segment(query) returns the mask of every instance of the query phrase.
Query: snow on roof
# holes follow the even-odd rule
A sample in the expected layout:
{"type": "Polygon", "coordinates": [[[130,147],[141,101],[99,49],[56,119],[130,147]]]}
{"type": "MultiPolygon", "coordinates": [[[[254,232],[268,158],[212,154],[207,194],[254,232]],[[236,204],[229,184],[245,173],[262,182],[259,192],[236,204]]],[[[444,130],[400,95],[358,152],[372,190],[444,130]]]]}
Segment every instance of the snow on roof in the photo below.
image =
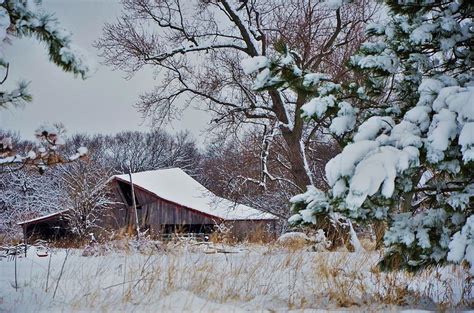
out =
{"type": "Polygon", "coordinates": [[[66,209],[46,215],[31,219],[17,223],[17,225],[30,224],[28,223],[36,222],[44,220],[48,220],[47,219],[55,216],[60,215],[68,211],[68,209],[66,209]]]}
{"type": "MultiPolygon", "coordinates": [[[[143,188],[161,198],[188,208],[192,209],[220,218],[227,220],[257,220],[276,219],[277,217],[269,213],[266,213],[242,204],[238,204],[226,199],[218,197],[195,180],[179,168],[166,169],[147,171],[135,173],[132,174],[132,181],[135,186],[143,188]]],[[[129,174],[115,175],[114,177],[129,183],[129,174]]]]}

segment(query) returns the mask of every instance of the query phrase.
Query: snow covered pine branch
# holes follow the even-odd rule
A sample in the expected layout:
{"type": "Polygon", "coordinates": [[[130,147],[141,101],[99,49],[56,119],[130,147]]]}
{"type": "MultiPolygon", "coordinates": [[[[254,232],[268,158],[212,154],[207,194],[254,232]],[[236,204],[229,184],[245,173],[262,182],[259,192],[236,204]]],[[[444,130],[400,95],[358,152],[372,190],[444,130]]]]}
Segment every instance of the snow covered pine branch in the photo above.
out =
{"type": "Polygon", "coordinates": [[[359,221],[385,221],[388,226],[384,236],[385,254],[380,266],[387,269],[403,267],[414,270],[430,265],[451,262],[470,264],[470,273],[474,275],[474,81],[472,71],[474,53],[472,43],[473,38],[472,5],[461,1],[434,2],[384,1],[389,9],[390,22],[381,24],[372,24],[367,27],[367,35],[371,37],[350,60],[350,66],[366,77],[363,83],[340,84],[329,81],[324,73],[307,73],[296,66],[297,53],[286,48],[275,58],[258,57],[246,62],[246,67],[258,72],[254,85],[254,89],[281,88],[302,89],[312,94],[312,98],[301,108],[301,114],[307,119],[328,121],[330,133],[335,137],[345,137],[344,150],[326,165],[326,178],[331,190],[325,192],[310,186],[306,192],[292,199],[294,214],[290,219],[291,223],[315,223],[320,218],[329,214],[341,214],[359,221]]]}
{"type": "MultiPolygon", "coordinates": [[[[71,33],[61,27],[58,21],[53,14],[45,12],[41,7],[41,0],[0,0],[0,44],[4,45],[8,38],[17,37],[34,37],[46,44],[50,60],[65,71],[78,75],[85,79],[90,75],[94,67],[84,50],[74,45],[71,40],[71,33]]],[[[20,165],[35,164],[41,171],[46,166],[61,162],[74,160],[85,155],[88,150],[83,147],[79,148],[76,154],[68,157],[60,157],[56,149],[62,144],[62,140],[55,131],[49,128],[39,128],[35,135],[39,140],[39,146],[36,150],[32,150],[23,155],[15,154],[12,141],[9,137],[0,138],[0,165],[20,165]]],[[[32,98],[27,89],[28,82],[20,82],[17,88],[12,91],[0,90],[0,109],[32,100],[32,98]]],[[[0,69],[5,73],[0,81],[0,85],[7,81],[10,64],[3,56],[3,49],[0,49],[0,69]]]]}
{"type": "Polygon", "coordinates": [[[42,126],[36,130],[35,135],[37,139],[37,145],[29,150],[25,154],[21,154],[14,151],[11,137],[5,137],[0,140],[0,166],[8,166],[10,170],[17,170],[22,168],[25,166],[32,166],[38,168],[41,174],[47,167],[58,164],[69,163],[86,156],[88,151],[86,147],[79,147],[74,154],[67,156],[60,154],[60,147],[64,145],[65,142],[57,128],[48,126],[42,126]]]}

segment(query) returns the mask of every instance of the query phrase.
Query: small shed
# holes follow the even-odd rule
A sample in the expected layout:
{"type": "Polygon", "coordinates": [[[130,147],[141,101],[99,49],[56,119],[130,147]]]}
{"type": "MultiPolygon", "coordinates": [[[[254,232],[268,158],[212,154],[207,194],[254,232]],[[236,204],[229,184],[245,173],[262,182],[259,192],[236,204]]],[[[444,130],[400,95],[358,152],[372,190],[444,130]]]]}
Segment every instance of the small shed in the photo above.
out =
{"type": "Polygon", "coordinates": [[[23,228],[23,234],[25,238],[32,238],[51,239],[53,240],[61,238],[68,235],[68,221],[66,217],[67,210],[63,210],[46,215],[17,223],[23,228]]]}
{"type": "MultiPolygon", "coordinates": [[[[175,232],[208,233],[213,231],[216,225],[226,225],[235,236],[242,239],[251,233],[259,229],[274,236],[276,232],[277,216],[217,196],[179,168],[164,169],[140,172],[131,174],[131,179],[134,189],[139,225],[142,230],[147,230],[153,234],[175,232]]],[[[116,207],[112,216],[112,223],[119,223],[118,227],[134,224],[135,217],[133,207],[132,191],[129,174],[114,176],[111,181],[113,193],[120,199],[121,204],[116,207]]]]}

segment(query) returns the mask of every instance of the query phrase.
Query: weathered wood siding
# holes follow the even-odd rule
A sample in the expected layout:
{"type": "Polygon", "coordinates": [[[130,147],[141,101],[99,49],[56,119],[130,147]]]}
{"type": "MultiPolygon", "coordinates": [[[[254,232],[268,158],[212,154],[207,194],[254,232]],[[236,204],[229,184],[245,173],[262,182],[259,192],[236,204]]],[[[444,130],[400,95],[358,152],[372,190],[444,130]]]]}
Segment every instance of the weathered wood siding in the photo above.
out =
{"type": "Polygon", "coordinates": [[[111,200],[115,203],[102,217],[101,222],[101,226],[107,229],[120,229],[125,228],[128,224],[128,214],[129,214],[125,199],[121,193],[117,184],[113,183],[110,189],[110,196],[111,200]]]}
{"type": "Polygon", "coordinates": [[[211,217],[176,204],[160,199],[153,203],[146,206],[149,213],[149,221],[153,228],[160,225],[185,225],[208,224],[214,224],[215,222],[213,218],[211,217]]]}

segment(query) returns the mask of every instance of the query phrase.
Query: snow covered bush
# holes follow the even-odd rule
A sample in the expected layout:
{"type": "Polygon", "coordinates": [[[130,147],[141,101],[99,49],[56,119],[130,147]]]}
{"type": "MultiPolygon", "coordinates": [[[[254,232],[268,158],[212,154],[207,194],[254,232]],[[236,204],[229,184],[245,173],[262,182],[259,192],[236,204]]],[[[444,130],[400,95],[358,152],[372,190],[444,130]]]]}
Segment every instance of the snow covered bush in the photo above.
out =
{"type": "Polygon", "coordinates": [[[255,66],[259,71],[254,85],[256,89],[288,87],[308,93],[308,100],[300,112],[308,119],[326,122],[332,136],[342,138],[346,145],[341,153],[328,162],[325,169],[329,190],[325,192],[309,187],[307,192],[292,199],[295,215],[289,220],[294,223],[316,223],[321,216],[340,214],[361,221],[385,221],[388,226],[384,236],[385,256],[381,263],[384,268],[405,267],[412,271],[431,264],[467,261],[471,266],[471,274],[474,274],[474,253],[472,223],[474,204],[474,82],[472,71],[474,54],[472,42],[474,35],[472,17],[472,5],[465,1],[384,1],[388,8],[389,21],[369,25],[366,30],[369,38],[356,55],[351,57],[349,66],[357,71],[366,81],[340,84],[329,80],[324,73],[308,73],[297,66],[298,54],[284,47],[276,58],[266,61],[259,59],[255,66]]]}

